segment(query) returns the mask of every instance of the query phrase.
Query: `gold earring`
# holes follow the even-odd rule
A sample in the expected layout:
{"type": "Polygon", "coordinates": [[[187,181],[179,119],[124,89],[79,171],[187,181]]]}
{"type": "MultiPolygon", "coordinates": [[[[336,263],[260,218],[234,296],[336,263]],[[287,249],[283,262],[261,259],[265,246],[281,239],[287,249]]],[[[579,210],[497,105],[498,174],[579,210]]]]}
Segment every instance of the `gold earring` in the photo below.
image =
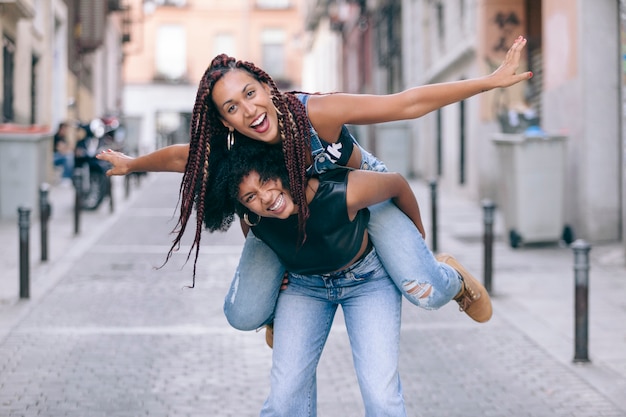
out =
{"type": "Polygon", "coordinates": [[[235,142],[234,131],[235,130],[229,130],[227,137],[227,149],[230,150],[233,146],[235,142]]]}
{"type": "Polygon", "coordinates": [[[261,219],[261,216],[258,216],[258,219],[256,223],[251,223],[248,217],[248,213],[244,213],[243,217],[244,221],[248,226],[253,227],[259,224],[261,219]]]}

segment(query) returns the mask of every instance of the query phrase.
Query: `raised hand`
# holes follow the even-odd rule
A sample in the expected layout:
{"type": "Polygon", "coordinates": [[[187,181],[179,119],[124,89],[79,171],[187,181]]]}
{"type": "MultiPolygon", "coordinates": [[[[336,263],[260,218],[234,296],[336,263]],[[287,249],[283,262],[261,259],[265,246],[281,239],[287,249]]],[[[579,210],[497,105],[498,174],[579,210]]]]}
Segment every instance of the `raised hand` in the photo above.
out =
{"type": "Polygon", "coordinates": [[[504,60],[498,68],[489,76],[497,87],[503,88],[531,78],[534,75],[529,71],[518,74],[517,73],[519,66],[522,52],[526,45],[527,41],[524,37],[519,36],[507,52],[504,60]]]}
{"type": "Polygon", "coordinates": [[[133,160],[134,158],[120,152],[111,149],[107,149],[96,155],[96,158],[102,160],[109,162],[113,166],[106,173],[107,176],[120,175],[126,175],[132,172],[130,168],[129,162],[133,160]]]}

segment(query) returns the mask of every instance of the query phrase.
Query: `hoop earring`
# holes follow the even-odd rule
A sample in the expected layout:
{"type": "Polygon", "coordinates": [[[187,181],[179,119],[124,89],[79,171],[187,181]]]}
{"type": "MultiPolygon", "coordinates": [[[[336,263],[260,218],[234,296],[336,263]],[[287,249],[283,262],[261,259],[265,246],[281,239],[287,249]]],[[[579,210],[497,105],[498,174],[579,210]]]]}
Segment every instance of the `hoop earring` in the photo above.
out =
{"type": "Polygon", "coordinates": [[[261,216],[258,216],[258,219],[256,223],[251,223],[248,217],[248,213],[244,213],[243,216],[244,221],[248,226],[253,227],[259,224],[261,220],[261,216]]]}
{"type": "Polygon", "coordinates": [[[234,145],[235,141],[234,130],[229,130],[227,137],[227,148],[230,152],[231,149],[234,145]]]}

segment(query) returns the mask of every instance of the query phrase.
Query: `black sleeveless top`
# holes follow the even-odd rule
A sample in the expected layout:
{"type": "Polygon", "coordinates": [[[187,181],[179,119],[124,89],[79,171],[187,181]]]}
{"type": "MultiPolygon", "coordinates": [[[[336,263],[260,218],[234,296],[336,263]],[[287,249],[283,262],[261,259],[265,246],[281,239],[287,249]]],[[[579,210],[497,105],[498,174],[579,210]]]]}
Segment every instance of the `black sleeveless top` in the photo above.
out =
{"type": "Polygon", "coordinates": [[[298,247],[298,214],[291,215],[288,219],[280,219],[263,217],[257,226],[251,228],[255,236],[265,242],[277,255],[288,271],[304,275],[321,274],[337,271],[348,264],[359,252],[369,219],[369,209],[360,210],[353,221],[349,221],[346,198],[347,181],[349,169],[338,168],[319,175],[319,184],[317,192],[309,204],[310,216],[306,224],[306,240],[302,246],[298,247]]]}

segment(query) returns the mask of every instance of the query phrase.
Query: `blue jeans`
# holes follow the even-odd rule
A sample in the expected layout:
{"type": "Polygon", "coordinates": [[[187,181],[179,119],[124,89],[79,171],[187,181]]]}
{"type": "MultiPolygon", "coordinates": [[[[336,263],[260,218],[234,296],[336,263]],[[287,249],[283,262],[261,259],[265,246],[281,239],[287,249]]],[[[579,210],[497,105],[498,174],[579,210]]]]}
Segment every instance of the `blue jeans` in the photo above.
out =
{"type": "MultiPolygon", "coordinates": [[[[459,274],[449,265],[437,262],[416,227],[407,216],[390,201],[370,207],[369,233],[382,263],[393,281],[405,298],[415,305],[427,309],[438,309],[448,302],[462,289],[459,274]]],[[[238,267],[225,300],[224,311],[227,319],[232,326],[240,330],[254,330],[272,321],[272,316],[285,270],[279,259],[269,247],[250,232],[246,239],[238,267]]],[[[365,150],[361,149],[362,157],[361,168],[384,172],[387,167],[365,150]]]]}
{"type": "Polygon", "coordinates": [[[57,152],[54,152],[53,156],[53,160],[54,166],[63,166],[62,178],[67,178],[71,179],[72,177],[74,165],[74,156],[71,154],[65,154],[57,152]]]}
{"type": "Polygon", "coordinates": [[[331,274],[305,276],[290,273],[288,288],[281,292],[276,305],[274,321],[274,339],[270,394],[261,411],[261,417],[312,417],[317,415],[317,400],[316,369],[338,305],[342,306],[347,332],[351,345],[355,369],[364,402],[365,415],[373,417],[402,417],[406,415],[398,369],[401,305],[400,293],[389,278],[373,249],[367,256],[346,270],[331,274]]]}

